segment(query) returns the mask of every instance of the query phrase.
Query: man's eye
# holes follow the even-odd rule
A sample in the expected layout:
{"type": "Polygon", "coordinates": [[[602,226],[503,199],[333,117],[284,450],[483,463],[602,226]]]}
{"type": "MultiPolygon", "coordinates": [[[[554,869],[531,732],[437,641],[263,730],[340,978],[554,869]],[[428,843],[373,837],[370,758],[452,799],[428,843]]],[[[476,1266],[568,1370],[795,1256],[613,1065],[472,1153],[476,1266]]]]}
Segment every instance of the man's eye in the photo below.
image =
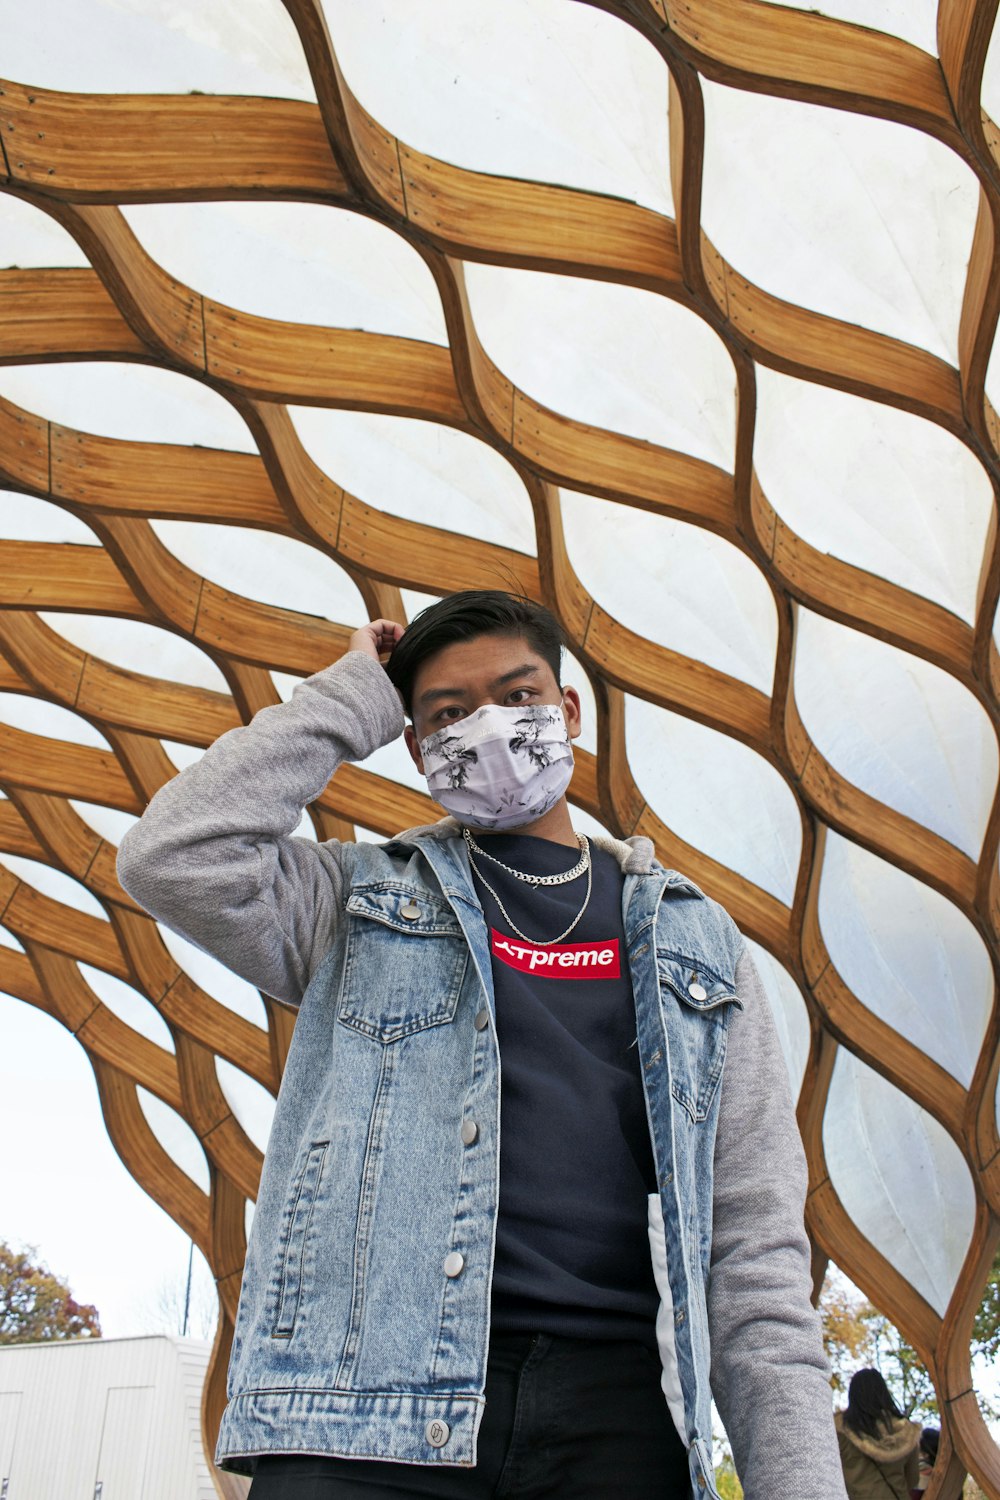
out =
{"type": "Polygon", "coordinates": [[[507,696],[513,706],[526,702],[531,695],[531,690],[526,688],[512,690],[507,696]]]}
{"type": "Polygon", "coordinates": [[[464,716],[464,711],[459,705],[452,705],[441,710],[436,716],[438,721],[447,722],[454,721],[464,716]]]}

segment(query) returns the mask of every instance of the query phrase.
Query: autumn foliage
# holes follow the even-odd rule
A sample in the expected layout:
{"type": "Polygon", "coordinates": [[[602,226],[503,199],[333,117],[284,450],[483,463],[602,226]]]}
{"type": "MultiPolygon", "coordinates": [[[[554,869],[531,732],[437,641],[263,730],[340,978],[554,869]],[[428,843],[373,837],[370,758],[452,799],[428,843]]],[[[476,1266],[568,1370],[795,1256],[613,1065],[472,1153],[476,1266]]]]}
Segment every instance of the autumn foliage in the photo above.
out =
{"type": "Polygon", "coordinates": [[[42,1341],[101,1337],[101,1330],[97,1308],[76,1302],[67,1284],[37,1260],[37,1251],[33,1246],[19,1252],[0,1240],[0,1344],[15,1344],[42,1341]]]}

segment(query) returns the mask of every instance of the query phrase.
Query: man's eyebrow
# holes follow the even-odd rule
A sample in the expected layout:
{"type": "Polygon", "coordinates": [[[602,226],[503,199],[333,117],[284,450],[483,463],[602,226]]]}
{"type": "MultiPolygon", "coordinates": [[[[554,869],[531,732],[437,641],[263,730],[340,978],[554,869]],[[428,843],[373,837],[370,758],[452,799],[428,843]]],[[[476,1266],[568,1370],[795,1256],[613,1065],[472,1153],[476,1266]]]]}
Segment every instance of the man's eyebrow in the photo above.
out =
{"type": "Polygon", "coordinates": [[[526,663],[500,676],[491,683],[492,689],[505,685],[516,678],[538,674],[539,668],[535,665],[526,663]]]}
{"type": "MultiPolygon", "coordinates": [[[[455,699],[464,697],[468,690],[463,687],[453,687],[428,690],[419,696],[421,705],[427,705],[443,699],[455,699]]],[[[501,675],[490,684],[491,689],[496,689],[519,677],[538,675],[539,667],[530,663],[525,663],[501,675]]]]}

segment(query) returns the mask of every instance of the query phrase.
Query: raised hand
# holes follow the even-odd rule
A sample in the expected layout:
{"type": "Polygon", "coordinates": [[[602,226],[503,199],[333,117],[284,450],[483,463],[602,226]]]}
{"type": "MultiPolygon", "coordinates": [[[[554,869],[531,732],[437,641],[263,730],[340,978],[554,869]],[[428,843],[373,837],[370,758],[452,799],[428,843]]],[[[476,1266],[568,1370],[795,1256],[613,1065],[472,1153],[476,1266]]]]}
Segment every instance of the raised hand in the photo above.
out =
{"type": "Polygon", "coordinates": [[[349,649],[361,651],[377,660],[389,655],[404,633],[404,627],[398,623],[387,619],[375,619],[357,630],[350,636],[349,649]]]}

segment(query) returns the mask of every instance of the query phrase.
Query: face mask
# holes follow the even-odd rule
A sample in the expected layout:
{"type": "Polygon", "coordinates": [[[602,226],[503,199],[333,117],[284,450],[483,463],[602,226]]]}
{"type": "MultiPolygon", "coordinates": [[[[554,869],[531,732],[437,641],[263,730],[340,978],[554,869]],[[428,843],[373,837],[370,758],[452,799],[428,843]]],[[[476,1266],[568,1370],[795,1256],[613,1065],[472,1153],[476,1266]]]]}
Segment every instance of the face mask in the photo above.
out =
{"type": "Polygon", "coordinates": [[[450,723],[420,743],[430,795],[459,820],[479,828],[503,830],[534,822],[551,809],[564,794],[573,773],[573,754],[560,705],[539,705],[506,707],[488,704],[463,719],[450,723]]]}

